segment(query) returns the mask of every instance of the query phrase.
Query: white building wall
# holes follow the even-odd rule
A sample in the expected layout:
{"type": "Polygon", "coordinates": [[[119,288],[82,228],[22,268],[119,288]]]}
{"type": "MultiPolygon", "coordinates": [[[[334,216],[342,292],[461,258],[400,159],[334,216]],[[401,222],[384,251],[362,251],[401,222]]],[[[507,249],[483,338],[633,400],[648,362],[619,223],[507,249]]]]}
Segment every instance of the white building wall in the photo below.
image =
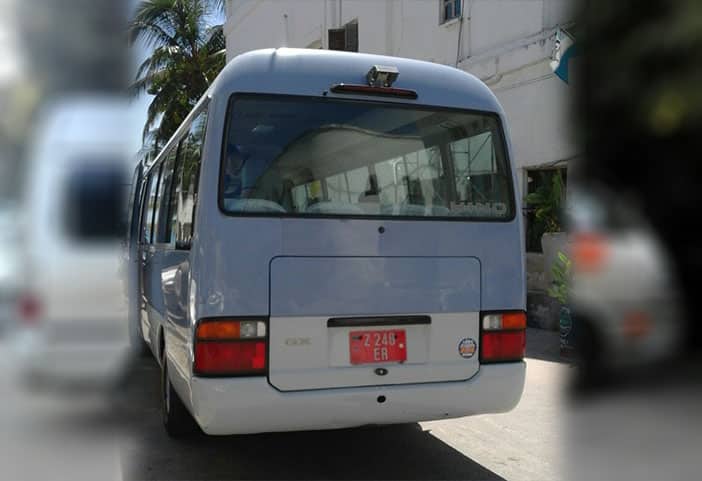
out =
{"type": "Polygon", "coordinates": [[[549,65],[553,49],[555,29],[571,21],[574,0],[464,0],[463,21],[455,20],[441,24],[441,0],[229,0],[227,6],[228,19],[225,27],[228,59],[248,50],[271,47],[327,48],[327,29],[341,26],[355,19],[359,22],[359,51],[421,59],[458,67],[476,75],[488,84],[501,102],[510,123],[515,160],[523,186],[525,168],[549,165],[575,157],[579,152],[570,134],[568,110],[573,89],[553,75],[549,65]]]}

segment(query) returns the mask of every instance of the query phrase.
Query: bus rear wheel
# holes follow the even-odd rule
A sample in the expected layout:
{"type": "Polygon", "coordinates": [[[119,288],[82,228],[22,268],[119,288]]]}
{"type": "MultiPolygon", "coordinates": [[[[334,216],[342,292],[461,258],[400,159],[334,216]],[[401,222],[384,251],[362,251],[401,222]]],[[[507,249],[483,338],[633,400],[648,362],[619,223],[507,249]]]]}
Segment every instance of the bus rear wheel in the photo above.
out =
{"type": "Polygon", "coordinates": [[[162,354],[161,383],[161,405],[162,421],[165,429],[169,437],[174,438],[182,438],[187,437],[197,432],[198,428],[194,420],[170,382],[166,358],[165,349],[162,354]]]}

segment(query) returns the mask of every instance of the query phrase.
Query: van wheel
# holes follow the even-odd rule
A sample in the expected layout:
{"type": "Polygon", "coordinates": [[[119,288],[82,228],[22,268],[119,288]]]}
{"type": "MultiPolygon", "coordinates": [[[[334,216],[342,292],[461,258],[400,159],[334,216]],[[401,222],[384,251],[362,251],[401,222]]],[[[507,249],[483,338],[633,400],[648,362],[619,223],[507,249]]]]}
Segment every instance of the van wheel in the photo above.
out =
{"type": "Polygon", "coordinates": [[[129,324],[129,337],[130,345],[135,357],[145,357],[149,351],[148,347],[144,339],[140,320],[134,320],[130,315],[129,324]]]}
{"type": "Polygon", "coordinates": [[[174,438],[182,438],[194,434],[197,430],[197,426],[194,420],[170,382],[165,353],[165,349],[162,358],[161,381],[161,408],[163,425],[169,437],[174,438]]]}

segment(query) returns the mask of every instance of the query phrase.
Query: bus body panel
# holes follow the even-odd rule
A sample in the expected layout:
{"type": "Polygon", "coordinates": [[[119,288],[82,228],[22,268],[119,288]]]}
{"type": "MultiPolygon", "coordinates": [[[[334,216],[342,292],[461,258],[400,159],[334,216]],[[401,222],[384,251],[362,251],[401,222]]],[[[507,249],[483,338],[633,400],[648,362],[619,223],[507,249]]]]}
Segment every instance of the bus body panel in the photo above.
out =
{"type": "Polygon", "coordinates": [[[197,306],[200,317],[215,317],[231,310],[243,316],[268,315],[269,293],[269,265],[274,258],[282,256],[305,257],[472,257],[480,261],[480,309],[484,311],[504,309],[523,310],[525,305],[525,294],[522,271],[514,267],[521,264],[522,238],[518,237],[517,221],[510,223],[451,222],[394,220],[237,218],[227,217],[219,213],[207,219],[208,214],[201,213],[197,242],[207,246],[202,255],[194,252],[195,272],[207,273],[198,283],[202,289],[198,291],[197,306]],[[377,231],[381,226],[386,230],[382,235],[377,231]],[[440,236],[434,235],[433,230],[443,232],[440,236]]]}
{"type": "Polygon", "coordinates": [[[480,312],[480,264],[476,258],[444,257],[289,257],[275,257],[270,264],[270,315],[278,317],[297,316],[328,316],[332,317],[406,314],[414,312],[444,313],[449,312],[480,312]]]}
{"type": "Polygon", "coordinates": [[[277,257],[271,263],[271,283],[269,379],[272,385],[284,391],[338,387],[428,382],[469,379],[478,369],[477,347],[479,336],[478,322],[480,307],[480,265],[475,258],[339,257],[277,257]],[[379,337],[398,330],[406,335],[407,359],[400,364],[388,363],[381,377],[374,372],[375,365],[354,366],[350,358],[350,338],[354,333],[371,332],[376,336],[364,340],[382,358],[384,346],[379,337]],[[460,355],[458,345],[462,339],[474,340],[476,353],[468,359],[460,355]],[[350,316],[336,327],[329,319],[350,316]],[[422,323],[414,324],[411,316],[420,316],[422,323]],[[389,322],[378,324],[377,316],[389,322]]]}
{"type": "Polygon", "coordinates": [[[525,362],[482,366],[477,374],[468,381],[341,389],[331,389],[286,393],[275,390],[262,378],[218,379],[196,378],[191,381],[191,396],[183,399],[205,433],[212,435],[246,434],[263,432],[337,429],[376,424],[395,424],[444,419],[487,413],[500,413],[509,411],[517,405],[523,391],[526,367],[525,362]],[[384,402],[378,401],[382,395],[384,402]]]}

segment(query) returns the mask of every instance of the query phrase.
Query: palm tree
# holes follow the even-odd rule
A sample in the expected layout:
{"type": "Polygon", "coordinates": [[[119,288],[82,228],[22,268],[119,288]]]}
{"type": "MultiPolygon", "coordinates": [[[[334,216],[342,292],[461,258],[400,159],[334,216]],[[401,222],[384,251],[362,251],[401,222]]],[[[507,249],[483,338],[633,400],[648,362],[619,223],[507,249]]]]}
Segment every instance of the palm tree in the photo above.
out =
{"type": "Polygon", "coordinates": [[[227,0],[210,0],[210,2],[216,10],[223,14],[225,13],[226,1],[227,0]]]}
{"type": "Polygon", "coordinates": [[[158,151],[174,132],[225,65],[225,39],[222,25],[208,25],[207,21],[224,8],[224,0],[142,0],[139,4],[134,17],[129,26],[130,44],[141,41],[152,53],[138,68],[135,82],[129,87],[133,96],[146,92],[154,96],[149,108],[143,136],[145,142],[153,143],[153,150],[158,151]]]}

